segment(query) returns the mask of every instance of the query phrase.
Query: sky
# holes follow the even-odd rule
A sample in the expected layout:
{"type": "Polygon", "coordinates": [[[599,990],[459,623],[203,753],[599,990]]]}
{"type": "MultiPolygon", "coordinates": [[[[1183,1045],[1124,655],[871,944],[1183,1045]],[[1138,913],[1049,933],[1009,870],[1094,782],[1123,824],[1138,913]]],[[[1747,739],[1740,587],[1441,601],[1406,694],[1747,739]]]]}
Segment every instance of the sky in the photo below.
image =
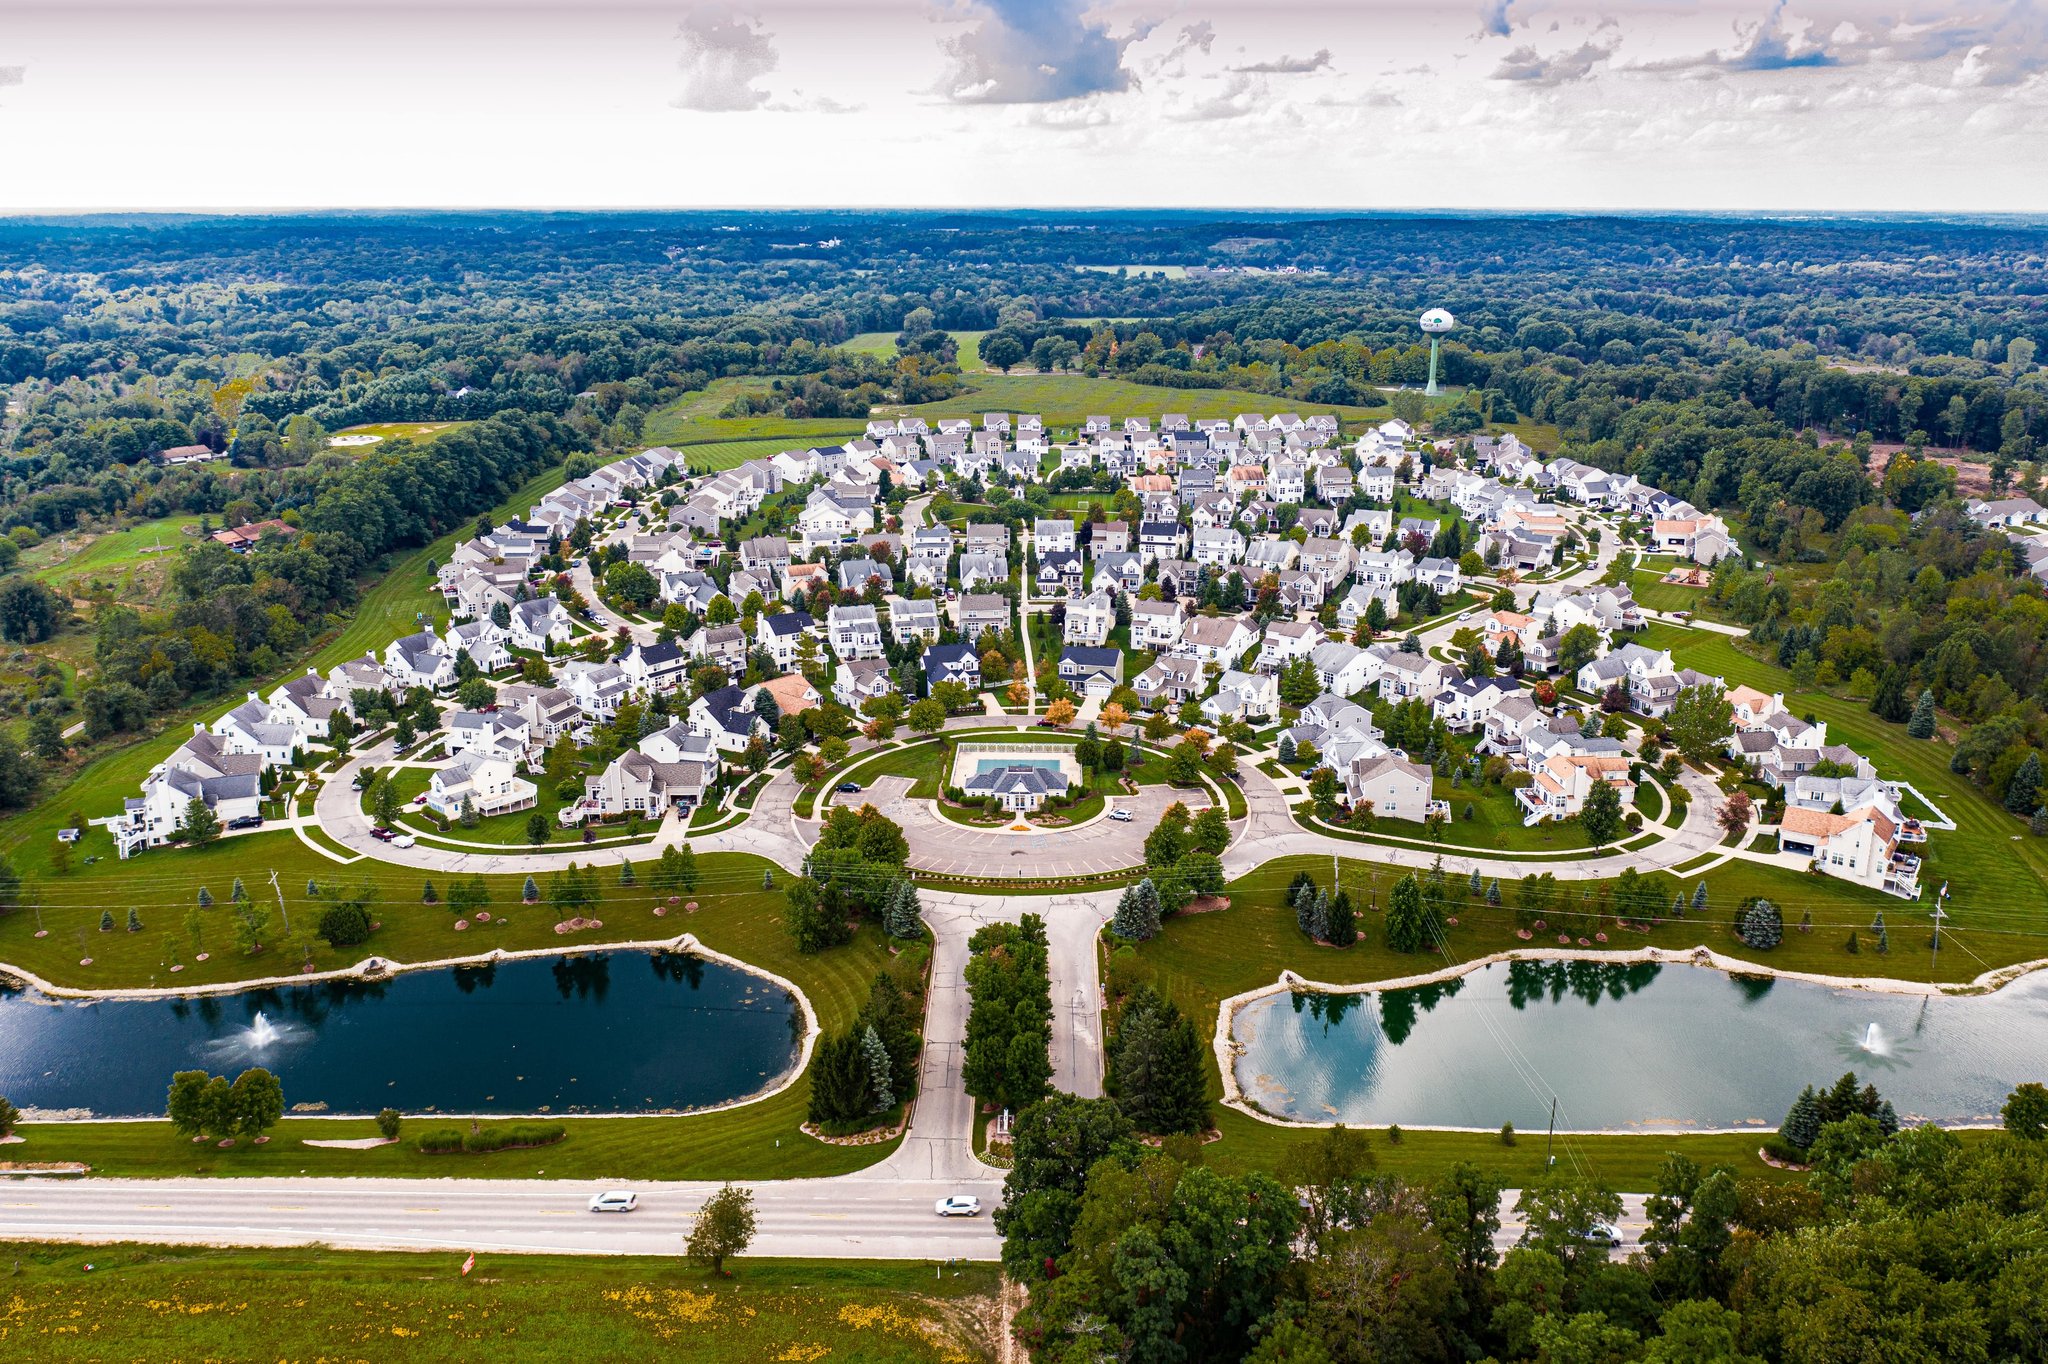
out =
{"type": "Polygon", "coordinates": [[[1955,212],[2048,211],[2048,0],[1720,1],[1328,0],[781,0],[709,5],[631,0],[0,0],[0,211],[369,207],[886,207],[1577,208],[1955,212]]]}

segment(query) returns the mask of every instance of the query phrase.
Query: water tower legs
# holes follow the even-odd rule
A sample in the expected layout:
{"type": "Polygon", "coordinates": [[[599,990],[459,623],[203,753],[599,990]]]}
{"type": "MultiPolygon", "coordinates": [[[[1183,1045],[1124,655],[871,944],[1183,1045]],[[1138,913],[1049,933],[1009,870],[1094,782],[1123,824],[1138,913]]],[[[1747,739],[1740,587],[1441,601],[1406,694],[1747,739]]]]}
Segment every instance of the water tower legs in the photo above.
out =
{"type": "Polygon", "coordinates": [[[1428,396],[1434,396],[1438,394],[1437,372],[1438,368],[1438,352],[1439,342],[1436,336],[1432,334],[1431,339],[1429,374],[1425,392],[1428,396]]]}

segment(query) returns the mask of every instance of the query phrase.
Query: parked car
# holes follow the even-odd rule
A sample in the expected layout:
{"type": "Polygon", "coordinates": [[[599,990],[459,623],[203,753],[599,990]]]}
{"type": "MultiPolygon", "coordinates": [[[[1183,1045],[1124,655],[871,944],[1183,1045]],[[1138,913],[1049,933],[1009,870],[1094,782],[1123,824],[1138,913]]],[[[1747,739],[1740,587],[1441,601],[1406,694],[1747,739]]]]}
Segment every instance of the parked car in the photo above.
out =
{"type": "Polygon", "coordinates": [[[954,1195],[938,1199],[935,1208],[935,1214],[941,1217],[964,1216],[970,1217],[979,1215],[981,1208],[979,1197],[971,1195],[954,1195]]]}
{"type": "Polygon", "coordinates": [[[415,846],[416,840],[414,836],[409,834],[399,834],[391,840],[393,848],[409,848],[415,846]]]}
{"type": "Polygon", "coordinates": [[[837,791],[841,793],[852,794],[861,792],[863,788],[861,783],[849,781],[838,784],[837,791]]]}
{"type": "Polygon", "coordinates": [[[228,821],[224,827],[229,830],[235,830],[258,827],[264,822],[260,814],[241,817],[228,821]]]}
{"type": "Polygon", "coordinates": [[[1120,807],[1113,810],[1110,815],[1110,819],[1120,822],[1130,822],[1134,817],[1129,809],[1120,807]]]}
{"type": "Polygon", "coordinates": [[[384,826],[374,826],[371,832],[372,836],[381,841],[391,841],[395,836],[394,831],[384,826]]]}
{"type": "Polygon", "coordinates": [[[588,1208],[590,1212],[597,1213],[609,1212],[624,1213],[633,1211],[637,1206],[637,1195],[629,1191],[608,1191],[594,1195],[589,1201],[588,1208]]]}

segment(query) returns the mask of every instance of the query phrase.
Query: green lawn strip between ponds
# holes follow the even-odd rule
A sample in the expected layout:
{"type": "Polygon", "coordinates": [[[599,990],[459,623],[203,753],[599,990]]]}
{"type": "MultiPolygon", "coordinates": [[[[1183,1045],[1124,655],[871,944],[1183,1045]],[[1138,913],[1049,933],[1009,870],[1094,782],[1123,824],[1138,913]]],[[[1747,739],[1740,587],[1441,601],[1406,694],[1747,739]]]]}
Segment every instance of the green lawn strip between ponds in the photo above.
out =
{"type": "Polygon", "coordinates": [[[365,1252],[328,1249],[233,1249],[120,1245],[91,1247],[4,1243],[0,1253],[19,1270],[9,1281],[11,1308],[0,1338],[34,1338],[41,1359],[248,1359],[257,1340],[265,1358],[376,1358],[545,1364],[566,1359],[687,1359],[698,1364],[746,1364],[777,1359],[940,1361],[988,1358],[980,1323],[991,1317],[999,1267],[985,1263],[949,1267],[935,1278],[933,1261],[746,1259],[729,1262],[732,1278],[722,1278],[677,1256],[482,1255],[466,1277],[459,1252],[365,1252]]]}
{"type": "MultiPolygon", "coordinates": [[[[808,1099],[807,1078],[773,1098],[711,1115],[606,1119],[561,1117],[572,1133],[568,1142],[544,1150],[424,1157],[408,1142],[364,1152],[326,1151],[279,1139],[262,1148],[199,1148],[174,1137],[166,1123],[24,1124],[29,1143],[9,1150],[18,1159],[88,1161],[110,1173],[331,1173],[524,1177],[542,1169],[563,1177],[748,1178],[841,1173],[871,1165],[894,1146],[828,1147],[800,1133],[808,1099]]],[[[402,963],[506,949],[594,950],[604,941],[655,940],[693,932],[704,945],[792,981],[805,993],[827,1032],[849,1024],[889,955],[880,929],[864,925],[850,945],[814,955],[799,954],[781,922],[782,892],[760,887],[768,861],[745,854],[706,854],[699,859],[698,911],[656,918],[644,866],[638,887],[618,887],[612,868],[598,871],[604,929],[566,939],[552,932],[556,914],[545,905],[519,905],[520,876],[491,877],[494,921],[457,934],[445,904],[418,904],[419,873],[369,861],[349,869],[408,901],[386,900],[378,908],[384,927],[365,945],[341,950],[314,948],[315,966],[333,970],[374,953],[402,963]]],[[[0,958],[72,986],[185,985],[290,972],[298,959],[278,951],[247,959],[224,941],[213,959],[174,978],[157,965],[170,913],[144,912],[145,933],[91,932],[92,947],[103,954],[90,969],[36,959],[71,950],[29,937],[23,913],[0,918],[0,958]]],[[[288,1119],[279,1137],[373,1134],[368,1121],[288,1119]]],[[[305,901],[301,876],[285,882],[295,927],[317,914],[317,902],[305,901]]],[[[225,940],[230,871],[213,890],[220,903],[205,916],[225,940]]],[[[435,1125],[431,1116],[410,1116],[409,1136],[435,1125]]]]}

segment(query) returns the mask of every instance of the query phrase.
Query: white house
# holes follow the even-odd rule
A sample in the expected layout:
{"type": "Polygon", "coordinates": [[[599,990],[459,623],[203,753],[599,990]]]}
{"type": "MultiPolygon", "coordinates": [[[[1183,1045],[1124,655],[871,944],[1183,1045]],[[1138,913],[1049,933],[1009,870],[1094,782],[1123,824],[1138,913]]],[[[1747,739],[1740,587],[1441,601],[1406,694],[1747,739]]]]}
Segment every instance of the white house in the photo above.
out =
{"type": "Polygon", "coordinates": [[[1432,775],[1429,768],[1417,762],[1387,754],[1375,757],[1354,759],[1344,777],[1347,798],[1354,807],[1369,806],[1376,817],[1422,822],[1432,811],[1432,775]]]}
{"type": "Polygon", "coordinates": [[[568,642],[573,636],[573,627],[570,616],[559,599],[545,595],[512,606],[507,635],[512,648],[538,653],[545,652],[548,643],[559,644],[568,642]]]}
{"type": "Polygon", "coordinates": [[[1099,647],[1106,644],[1115,626],[1115,601],[1108,592],[1099,590],[1067,605],[1063,633],[1063,644],[1099,647]]]}
{"type": "Polygon", "coordinates": [[[842,662],[855,660],[881,658],[884,653],[882,633],[876,609],[864,604],[832,606],[828,612],[827,633],[832,652],[842,662]]]}
{"type": "Polygon", "coordinates": [[[480,817],[527,809],[536,803],[537,789],[533,783],[517,776],[511,759],[497,753],[475,750],[461,753],[431,775],[425,805],[444,819],[458,819],[466,801],[480,817]]]}

